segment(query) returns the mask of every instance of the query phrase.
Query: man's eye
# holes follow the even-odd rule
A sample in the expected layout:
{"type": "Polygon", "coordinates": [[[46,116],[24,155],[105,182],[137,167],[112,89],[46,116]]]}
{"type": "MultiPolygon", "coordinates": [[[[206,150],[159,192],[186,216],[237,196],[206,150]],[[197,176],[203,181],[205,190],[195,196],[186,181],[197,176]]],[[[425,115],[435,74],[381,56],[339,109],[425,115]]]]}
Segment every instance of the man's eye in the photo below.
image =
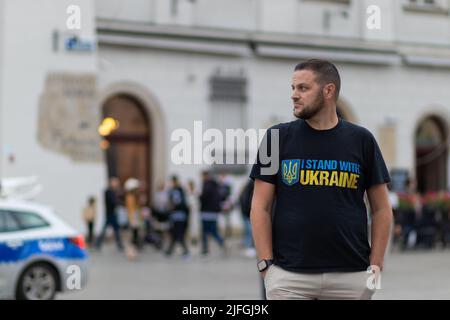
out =
{"type": "Polygon", "coordinates": [[[301,86],[300,89],[302,91],[306,91],[307,88],[303,86],[301,86]]]}

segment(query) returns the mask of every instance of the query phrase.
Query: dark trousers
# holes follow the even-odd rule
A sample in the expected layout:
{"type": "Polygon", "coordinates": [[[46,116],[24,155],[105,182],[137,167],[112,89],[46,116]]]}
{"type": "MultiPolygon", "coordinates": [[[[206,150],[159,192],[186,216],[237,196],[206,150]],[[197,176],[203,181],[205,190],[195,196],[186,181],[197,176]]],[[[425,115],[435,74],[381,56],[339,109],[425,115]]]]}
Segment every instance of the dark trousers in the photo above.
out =
{"type": "Polygon", "coordinates": [[[404,249],[402,250],[407,249],[409,236],[412,231],[415,231],[415,227],[411,225],[402,225],[402,233],[401,237],[402,239],[401,248],[404,249]]]}
{"type": "Polygon", "coordinates": [[[131,228],[132,238],[132,239],[131,243],[137,248],[141,248],[141,243],[139,235],[139,228],[131,228]]]}
{"type": "Polygon", "coordinates": [[[107,229],[110,225],[113,229],[115,238],[117,246],[121,251],[123,248],[123,246],[120,235],[119,228],[117,221],[115,216],[108,216],[106,219],[104,226],[100,235],[98,239],[97,240],[96,246],[99,250],[100,249],[107,229]]]}
{"type": "Polygon", "coordinates": [[[445,221],[441,222],[440,229],[440,234],[439,236],[442,243],[443,247],[446,247],[448,242],[450,241],[450,222],[443,220],[445,221]]]}
{"type": "Polygon", "coordinates": [[[92,221],[87,223],[87,228],[88,232],[87,237],[87,243],[91,246],[93,245],[94,241],[94,232],[93,230],[94,226],[94,222],[92,221]]]}
{"type": "Polygon", "coordinates": [[[172,253],[176,243],[178,243],[182,246],[183,250],[183,254],[188,254],[189,252],[185,241],[185,237],[187,225],[187,221],[174,221],[172,222],[171,233],[171,238],[169,247],[166,252],[167,255],[173,254],[172,253]]]}
{"type": "Polygon", "coordinates": [[[224,241],[222,237],[220,235],[218,231],[217,224],[217,220],[202,220],[202,252],[203,254],[207,254],[209,250],[208,245],[208,236],[211,235],[217,242],[221,247],[224,247],[224,241]]]}

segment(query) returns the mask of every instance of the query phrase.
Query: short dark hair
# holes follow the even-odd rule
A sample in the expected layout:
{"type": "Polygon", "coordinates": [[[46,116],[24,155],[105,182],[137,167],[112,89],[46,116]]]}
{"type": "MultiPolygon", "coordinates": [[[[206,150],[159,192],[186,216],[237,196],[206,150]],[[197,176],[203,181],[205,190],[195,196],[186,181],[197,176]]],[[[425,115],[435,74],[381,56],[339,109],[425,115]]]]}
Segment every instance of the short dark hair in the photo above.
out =
{"type": "Polygon", "coordinates": [[[91,205],[95,203],[96,201],[96,200],[95,196],[90,196],[88,199],[88,203],[91,205]]]}
{"type": "Polygon", "coordinates": [[[203,170],[202,173],[203,176],[209,176],[210,175],[210,171],[208,170],[203,170]]]}
{"type": "Polygon", "coordinates": [[[294,71],[309,70],[315,73],[317,82],[322,86],[330,83],[334,84],[336,88],[336,92],[335,96],[336,100],[339,98],[339,94],[341,85],[341,81],[339,73],[335,65],[327,60],[315,59],[311,59],[304,62],[300,63],[296,65],[294,71]]]}

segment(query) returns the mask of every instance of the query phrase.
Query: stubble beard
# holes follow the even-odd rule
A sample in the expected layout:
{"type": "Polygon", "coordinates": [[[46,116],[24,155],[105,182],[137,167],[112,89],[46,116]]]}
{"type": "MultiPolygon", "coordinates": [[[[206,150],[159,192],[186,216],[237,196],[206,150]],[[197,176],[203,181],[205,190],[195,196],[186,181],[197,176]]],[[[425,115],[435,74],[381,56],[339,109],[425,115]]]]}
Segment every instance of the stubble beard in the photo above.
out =
{"type": "Polygon", "coordinates": [[[324,108],[324,99],[322,91],[319,91],[316,98],[312,104],[308,106],[306,106],[300,111],[296,111],[294,107],[294,116],[299,119],[307,120],[313,117],[318,113],[324,108]]]}

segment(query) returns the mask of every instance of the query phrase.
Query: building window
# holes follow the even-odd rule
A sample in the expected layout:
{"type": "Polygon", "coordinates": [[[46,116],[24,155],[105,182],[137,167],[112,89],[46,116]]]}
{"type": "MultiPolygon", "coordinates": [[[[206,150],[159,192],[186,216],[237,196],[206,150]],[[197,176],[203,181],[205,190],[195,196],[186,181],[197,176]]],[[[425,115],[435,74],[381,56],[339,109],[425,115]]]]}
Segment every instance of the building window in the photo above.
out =
{"type": "Polygon", "coordinates": [[[448,1],[444,0],[405,0],[403,7],[405,11],[416,12],[432,13],[448,15],[449,11],[448,1]]]}
{"type": "MultiPolygon", "coordinates": [[[[173,16],[177,16],[179,11],[180,0],[171,0],[170,7],[171,15],[173,16]]],[[[181,0],[187,2],[192,3],[192,4],[196,2],[196,0],[181,0]]]]}
{"type": "Polygon", "coordinates": [[[350,4],[351,1],[349,0],[304,0],[302,1],[315,2],[324,2],[333,3],[346,4],[350,4]]]}
{"type": "MultiPolygon", "coordinates": [[[[211,116],[210,120],[211,128],[220,129],[225,141],[226,129],[242,129],[246,130],[247,124],[247,110],[246,106],[247,98],[247,80],[244,76],[240,75],[222,76],[224,75],[215,75],[210,78],[210,95],[209,97],[211,109],[211,116]]],[[[238,155],[245,156],[247,162],[248,162],[246,149],[242,150],[235,148],[232,150],[227,150],[224,142],[224,150],[215,150],[221,154],[225,163],[227,154],[233,154],[234,164],[216,164],[212,166],[212,170],[216,172],[225,172],[231,174],[242,174],[246,172],[246,168],[245,164],[237,164],[238,155]]]]}
{"type": "Polygon", "coordinates": [[[435,0],[409,0],[410,3],[414,5],[425,6],[436,6],[437,4],[435,0]]]}
{"type": "Polygon", "coordinates": [[[221,102],[232,102],[245,103],[247,99],[246,90],[246,79],[241,76],[214,76],[210,79],[211,91],[210,100],[214,102],[220,101],[221,102]]]}

